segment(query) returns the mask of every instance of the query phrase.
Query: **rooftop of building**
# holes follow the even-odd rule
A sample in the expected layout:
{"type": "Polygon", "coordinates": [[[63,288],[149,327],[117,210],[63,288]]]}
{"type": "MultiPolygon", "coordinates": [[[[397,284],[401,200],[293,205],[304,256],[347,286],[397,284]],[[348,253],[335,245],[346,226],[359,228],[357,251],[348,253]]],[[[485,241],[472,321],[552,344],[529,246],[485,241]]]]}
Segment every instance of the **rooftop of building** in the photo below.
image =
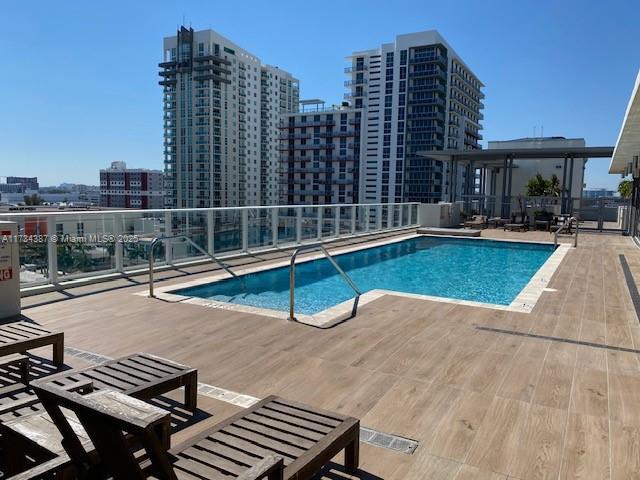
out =
{"type": "MultiPolygon", "coordinates": [[[[360,418],[363,427],[415,440],[420,444],[412,455],[366,444],[361,445],[361,471],[350,477],[333,464],[320,479],[427,479],[634,478],[640,468],[637,446],[640,442],[640,417],[637,406],[640,396],[640,328],[628,286],[628,275],[640,279],[640,252],[628,236],[582,233],[579,246],[569,251],[531,313],[519,313],[443,302],[386,296],[362,306],[356,317],[326,331],[270,317],[147,298],[144,277],[134,277],[23,298],[23,315],[43,326],[64,330],[69,351],[94,353],[105,359],[143,350],[198,368],[200,382],[218,388],[221,395],[199,395],[200,421],[174,435],[176,443],[242,409],[233,398],[260,398],[273,394],[360,418]]],[[[212,274],[210,265],[157,273],[159,285],[170,285],[212,274]]],[[[489,229],[482,232],[484,238],[548,241],[548,232],[515,233],[489,229]]],[[[231,260],[234,269],[267,263],[289,256],[286,251],[231,260]]],[[[71,366],[89,365],[76,354],[65,357],[71,366]]]]}

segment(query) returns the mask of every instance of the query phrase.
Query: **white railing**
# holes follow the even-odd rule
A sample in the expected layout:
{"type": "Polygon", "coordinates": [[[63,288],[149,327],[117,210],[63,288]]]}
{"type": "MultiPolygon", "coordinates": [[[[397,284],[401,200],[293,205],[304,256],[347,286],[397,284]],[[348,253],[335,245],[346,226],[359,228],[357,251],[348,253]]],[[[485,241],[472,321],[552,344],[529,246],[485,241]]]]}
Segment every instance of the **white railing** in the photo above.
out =
{"type": "MultiPolygon", "coordinates": [[[[22,289],[44,285],[58,285],[68,281],[85,279],[90,282],[106,275],[124,275],[147,272],[150,241],[159,236],[186,236],[211,255],[222,258],[275,249],[413,227],[418,224],[418,203],[389,203],[384,204],[305,205],[295,206],[257,206],[202,209],[110,210],[94,211],[12,212],[0,214],[0,220],[15,221],[19,227],[20,275],[22,289]]],[[[165,242],[155,250],[157,265],[171,266],[204,260],[204,256],[187,242],[165,242]]]]}

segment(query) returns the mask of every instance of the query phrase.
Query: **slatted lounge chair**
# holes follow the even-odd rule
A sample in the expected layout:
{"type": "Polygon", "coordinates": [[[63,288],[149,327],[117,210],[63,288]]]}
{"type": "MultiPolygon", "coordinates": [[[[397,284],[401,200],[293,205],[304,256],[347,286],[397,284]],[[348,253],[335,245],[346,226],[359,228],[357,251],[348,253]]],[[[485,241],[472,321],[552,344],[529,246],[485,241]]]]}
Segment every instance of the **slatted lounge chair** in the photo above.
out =
{"type": "MultiPolygon", "coordinates": [[[[89,385],[93,391],[113,390],[141,400],[149,400],[181,387],[185,388],[185,407],[194,412],[197,408],[197,370],[151,354],[137,353],[84,369],[71,370],[52,375],[33,382],[34,384],[45,383],[62,390],[87,392],[89,385]]],[[[60,437],[48,414],[44,411],[39,398],[23,385],[19,385],[4,393],[4,398],[9,397],[8,401],[0,401],[0,434],[5,444],[11,442],[24,457],[25,453],[41,461],[47,461],[64,453],[60,446],[60,437]],[[52,426],[55,434],[50,432],[52,426]],[[52,441],[46,437],[54,437],[52,441]]],[[[16,458],[16,466],[10,466],[10,471],[15,472],[24,467],[21,459],[16,458]]],[[[68,467],[69,460],[65,453],[66,464],[59,465],[58,469],[68,467]]]]}
{"type": "Polygon", "coordinates": [[[471,220],[468,220],[464,222],[464,227],[467,228],[473,228],[478,227],[483,228],[487,226],[487,219],[485,216],[479,215],[474,215],[471,220]]]}
{"type": "Polygon", "coordinates": [[[94,395],[82,396],[57,389],[49,383],[41,383],[33,387],[65,439],[64,446],[71,459],[89,478],[112,478],[116,480],[169,479],[235,479],[244,480],[309,479],[339,452],[345,449],[345,467],[350,472],[357,471],[359,450],[359,420],[320,410],[271,396],[168,451],[164,447],[154,427],[160,419],[151,412],[146,416],[129,416],[124,408],[117,407],[120,393],[111,392],[107,404],[94,395]],[[78,437],[62,413],[61,407],[73,411],[83,426],[96,449],[100,461],[91,463],[78,437]],[[142,461],[128,448],[123,432],[127,432],[143,445],[148,457],[142,461]],[[97,477],[96,470],[106,475],[97,477]]]}
{"type": "Polygon", "coordinates": [[[0,357],[16,353],[23,354],[30,350],[48,345],[52,345],[53,349],[53,362],[58,366],[62,366],[64,359],[64,333],[52,331],[33,323],[25,322],[21,321],[0,325],[0,357]]]}

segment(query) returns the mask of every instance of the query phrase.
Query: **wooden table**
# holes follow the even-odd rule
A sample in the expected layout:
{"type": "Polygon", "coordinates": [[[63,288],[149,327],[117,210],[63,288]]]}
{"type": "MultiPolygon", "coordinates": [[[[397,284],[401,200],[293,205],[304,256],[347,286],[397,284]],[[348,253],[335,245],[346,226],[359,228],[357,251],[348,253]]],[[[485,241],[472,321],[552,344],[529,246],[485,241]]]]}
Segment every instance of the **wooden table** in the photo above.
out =
{"type": "Polygon", "coordinates": [[[64,362],[64,333],[60,332],[51,331],[32,323],[21,321],[0,325],[0,356],[10,355],[16,353],[24,353],[29,350],[49,345],[53,346],[53,363],[58,366],[62,366],[64,362]]]}
{"type": "Polygon", "coordinates": [[[193,368],[159,357],[146,353],[137,353],[131,355],[112,360],[96,366],[63,372],[41,379],[48,383],[52,382],[62,386],[70,383],[87,379],[92,381],[95,390],[108,389],[115,390],[142,400],[149,400],[181,387],[185,388],[185,407],[194,412],[197,407],[197,370],[193,368]]]}

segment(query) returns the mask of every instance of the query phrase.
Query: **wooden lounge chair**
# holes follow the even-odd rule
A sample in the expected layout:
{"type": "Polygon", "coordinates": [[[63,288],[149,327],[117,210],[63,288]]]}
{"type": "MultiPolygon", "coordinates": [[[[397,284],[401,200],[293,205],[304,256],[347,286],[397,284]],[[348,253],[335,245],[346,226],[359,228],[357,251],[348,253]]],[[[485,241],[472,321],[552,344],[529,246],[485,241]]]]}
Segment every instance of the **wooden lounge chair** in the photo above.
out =
{"type": "Polygon", "coordinates": [[[359,451],[359,420],[273,397],[269,397],[172,449],[167,451],[154,427],[159,420],[155,414],[130,416],[126,409],[115,406],[121,393],[113,392],[109,395],[111,402],[106,404],[98,397],[84,396],[63,391],[48,383],[33,385],[39,397],[64,438],[64,448],[84,478],[112,478],[116,480],[167,479],[237,479],[244,480],[309,479],[339,452],[345,449],[345,467],[350,472],[357,471],[359,451]],[[60,408],[72,410],[83,426],[95,447],[99,461],[92,461],[60,408]],[[123,431],[127,432],[144,447],[147,457],[141,461],[128,446],[123,431]]]}
{"type": "Polygon", "coordinates": [[[30,350],[48,345],[52,345],[53,349],[53,362],[58,366],[62,366],[64,359],[64,333],[52,331],[46,329],[36,324],[22,321],[0,325],[0,356],[3,356],[18,353],[23,354],[30,350]]]}
{"type": "Polygon", "coordinates": [[[464,227],[467,228],[485,228],[487,225],[487,217],[485,216],[480,215],[476,215],[471,218],[471,219],[464,222],[464,227]]]}

